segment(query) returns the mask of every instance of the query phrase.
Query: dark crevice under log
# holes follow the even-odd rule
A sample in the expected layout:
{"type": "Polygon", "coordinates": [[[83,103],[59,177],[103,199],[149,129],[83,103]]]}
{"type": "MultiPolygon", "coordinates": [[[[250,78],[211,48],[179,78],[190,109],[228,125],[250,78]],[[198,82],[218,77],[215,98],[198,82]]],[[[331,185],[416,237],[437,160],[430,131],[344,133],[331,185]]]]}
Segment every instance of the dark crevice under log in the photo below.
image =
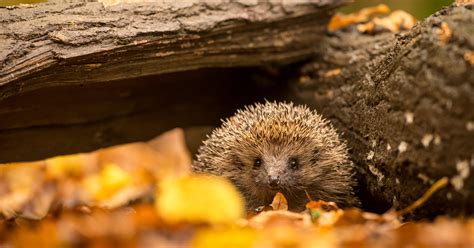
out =
{"type": "Polygon", "coordinates": [[[299,76],[293,80],[292,86],[303,102],[311,105],[332,121],[341,132],[351,148],[351,156],[358,167],[363,200],[368,208],[376,206],[374,210],[383,211],[392,206],[405,207],[416,200],[437,180],[445,176],[449,177],[450,185],[436,194],[421,208],[415,212],[416,217],[432,216],[443,213],[456,214],[474,214],[474,65],[465,57],[474,51],[474,5],[446,8],[416,26],[411,30],[398,34],[365,35],[351,32],[338,32],[321,41],[320,51],[315,59],[301,68],[299,76]],[[441,34],[443,25],[448,27],[452,35],[441,34]],[[334,76],[326,73],[335,69],[341,69],[340,73],[334,76]]]}
{"type": "Polygon", "coordinates": [[[14,161],[36,160],[60,154],[91,151],[103,147],[124,143],[150,139],[162,132],[177,127],[186,127],[202,125],[217,125],[220,119],[231,115],[237,109],[257,101],[262,101],[264,95],[267,100],[283,100],[287,83],[273,81],[269,84],[255,83],[253,76],[260,74],[257,70],[249,68],[236,68],[234,69],[204,69],[117,81],[106,83],[88,84],[81,87],[73,86],[59,86],[30,91],[13,98],[7,98],[2,104],[9,112],[0,114],[3,121],[0,125],[0,159],[7,162],[14,161]]]}

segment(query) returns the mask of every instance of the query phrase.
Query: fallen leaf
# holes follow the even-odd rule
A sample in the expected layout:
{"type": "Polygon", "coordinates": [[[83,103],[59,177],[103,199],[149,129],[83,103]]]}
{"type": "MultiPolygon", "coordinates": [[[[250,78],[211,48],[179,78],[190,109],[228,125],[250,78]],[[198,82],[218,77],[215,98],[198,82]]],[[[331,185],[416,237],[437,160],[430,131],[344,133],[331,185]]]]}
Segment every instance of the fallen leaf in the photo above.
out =
{"type": "Polygon", "coordinates": [[[96,200],[102,200],[107,199],[111,197],[118,191],[128,185],[129,185],[132,179],[128,173],[116,165],[114,164],[108,164],[101,170],[99,174],[86,177],[83,181],[83,185],[84,189],[88,191],[96,200]]]}
{"type": "Polygon", "coordinates": [[[11,237],[10,241],[11,247],[61,247],[65,245],[58,238],[58,234],[57,229],[55,223],[51,220],[45,220],[41,222],[36,227],[28,226],[23,227],[16,230],[11,237]]]}
{"type": "Polygon", "coordinates": [[[71,155],[67,155],[54,157],[46,160],[46,172],[48,177],[53,178],[61,179],[62,177],[71,176],[78,176],[83,175],[87,168],[90,166],[96,167],[96,163],[95,157],[90,154],[75,154],[71,155]]]}
{"type": "Polygon", "coordinates": [[[440,40],[442,44],[444,44],[448,43],[452,36],[452,32],[447,23],[446,22],[442,22],[440,25],[440,27],[435,29],[435,31],[438,35],[438,39],[440,40]]]}
{"type": "Polygon", "coordinates": [[[277,192],[277,193],[273,199],[272,203],[271,204],[271,208],[272,206],[273,210],[288,210],[288,204],[287,200],[281,192],[277,192]]]}
{"type": "Polygon", "coordinates": [[[331,77],[336,76],[340,74],[342,70],[339,68],[335,68],[337,69],[332,69],[327,71],[324,73],[324,77],[331,77]]]}
{"type": "Polygon", "coordinates": [[[205,228],[197,231],[192,241],[192,247],[199,248],[210,248],[214,247],[217,248],[226,247],[230,248],[237,247],[235,248],[255,247],[252,245],[256,242],[257,235],[256,231],[250,228],[205,228]]]}
{"type": "Polygon", "coordinates": [[[309,211],[311,218],[312,222],[321,226],[331,226],[335,224],[339,219],[343,215],[344,211],[338,208],[334,202],[327,202],[320,200],[316,201],[311,201],[306,204],[306,207],[309,211]]]}
{"type": "Polygon", "coordinates": [[[177,128],[164,133],[157,138],[151,140],[147,143],[155,152],[161,156],[160,165],[160,170],[157,176],[161,181],[168,177],[177,177],[191,174],[191,166],[192,162],[191,155],[187,148],[186,144],[183,130],[177,128]]]}
{"type": "Polygon", "coordinates": [[[332,32],[334,31],[348,26],[354,24],[367,21],[373,16],[379,14],[386,14],[390,12],[390,8],[384,4],[380,4],[376,6],[364,8],[359,11],[355,13],[347,14],[348,15],[337,13],[333,16],[328,25],[328,31],[332,32]]]}
{"type": "Polygon", "coordinates": [[[223,178],[211,176],[199,175],[196,175],[173,179],[166,180],[160,184],[156,193],[156,199],[155,206],[160,217],[166,222],[171,224],[184,223],[230,223],[244,216],[244,202],[242,197],[233,184],[223,178]]]}
{"type": "Polygon", "coordinates": [[[53,204],[67,208],[74,208],[78,206],[92,207],[97,206],[112,208],[123,206],[134,200],[152,198],[156,183],[167,178],[173,178],[190,173],[191,158],[189,153],[186,149],[183,132],[178,128],[161,135],[147,143],[141,142],[111,147],[88,153],[59,156],[36,162],[22,163],[0,164],[0,217],[8,218],[20,217],[36,219],[42,218],[48,214],[53,204]]]}
{"type": "Polygon", "coordinates": [[[294,225],[305,226],[307,227],[312,226],[311,218],[308,214],[296,213],[288,211],[282,210],[278,210],[276,211],[266,211],[259,214],[249,219],[248,225],[252,227],[257,229],[261,229],[271,225],[275,225],[275,223],[284,223],[294,225]]]}
{"type": "Polygon", "coordinates": [[[392,32],[398,32],[402,30],[407,30],[412,28],[416,24],[416,19],[411,15],[404,11],[400,10],[396,10],[389,15],[385,17],[380,18],[376,17],[366,23],[357,25],[357,30],[362,33],[373,33],[377,31],[381,31],[386,30],[392,32]]]}
{"type": "Polygon", "coordinates": [[[474,51],[467,51],[464,55],[464,59],[472,65],[474,66],[474,51]]]}

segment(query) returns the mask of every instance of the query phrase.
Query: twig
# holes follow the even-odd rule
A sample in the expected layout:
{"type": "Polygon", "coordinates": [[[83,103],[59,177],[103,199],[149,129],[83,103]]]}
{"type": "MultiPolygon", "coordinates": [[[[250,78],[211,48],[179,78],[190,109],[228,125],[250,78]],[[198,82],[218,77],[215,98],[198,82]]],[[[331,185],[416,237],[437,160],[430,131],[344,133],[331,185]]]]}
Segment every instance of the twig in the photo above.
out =
{"type": "Polygon", "coordinates": [[[447,177],[443,177],[434,183],[423,195],[423,196],[414,202],[409,206],[403,209],[396,212],[398,216],[402,216],[406,214],[410,213],[414,210],[419,207],[427,201],[431,196],[434,193],[448,184],[448,179],[447,177]]]}

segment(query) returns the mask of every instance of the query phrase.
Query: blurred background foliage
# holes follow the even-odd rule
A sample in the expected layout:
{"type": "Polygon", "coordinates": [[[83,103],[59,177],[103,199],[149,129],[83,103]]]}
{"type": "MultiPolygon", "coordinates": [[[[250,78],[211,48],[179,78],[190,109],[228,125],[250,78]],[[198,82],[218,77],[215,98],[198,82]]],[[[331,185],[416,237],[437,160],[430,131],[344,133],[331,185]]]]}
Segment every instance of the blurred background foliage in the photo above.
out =
{"type": "Polygon", "coordinates": [[[454,0],[353,0],[353,3],[341,9],[341,12],[350,13],[358,10],[364,7],[373,6],[379,4],[385,4],[389,6],[392,11],[399,9],[403,10],[411,14],[417,18],[417,20],[421,20],[425,18],[439,10],[444,6],[450,5],[454,0]]]}
{"type": "MultiPolygon", "coordinates": [[[[454,1],[451,0],[354,0],[354,2],[348,6],[343,8],[341,11],[347,13],[353,12],[359,9],[364,7],[376,5],[382,3],[387,4],[392,10],[401,9],[415,16],[419,20],[423,19],[428,16],[440,9],[441,7],[449,5],[454,1]]],[[[21,3],[32,3],[45,2],[45,0],[0,0],[0,6],[4,6],[15,5],[21,3]]],[[[185,0],[176,0],[179,1],[187,1],[185,0]]]]}

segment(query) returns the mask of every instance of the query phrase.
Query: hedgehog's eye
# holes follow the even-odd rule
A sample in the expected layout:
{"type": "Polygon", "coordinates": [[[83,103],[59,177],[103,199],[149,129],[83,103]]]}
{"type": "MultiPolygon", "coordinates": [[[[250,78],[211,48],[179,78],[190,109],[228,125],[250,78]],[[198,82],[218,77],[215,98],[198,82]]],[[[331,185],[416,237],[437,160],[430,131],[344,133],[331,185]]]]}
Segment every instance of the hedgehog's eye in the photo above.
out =
{"type": "Polygon", "coordinates": [[[261,166],[262,162],[263,161],[259,158],[258,158],[256,159],[255,159],[253,167],[255,168],[259,168],[261,166]]]}
{"type": "Polygon", "coordinates": [[[289,161],[289,167],[294,170],[298,168],[299,167],[299,163],[297,159],[295,158],[290,158],[289,161]]]}

